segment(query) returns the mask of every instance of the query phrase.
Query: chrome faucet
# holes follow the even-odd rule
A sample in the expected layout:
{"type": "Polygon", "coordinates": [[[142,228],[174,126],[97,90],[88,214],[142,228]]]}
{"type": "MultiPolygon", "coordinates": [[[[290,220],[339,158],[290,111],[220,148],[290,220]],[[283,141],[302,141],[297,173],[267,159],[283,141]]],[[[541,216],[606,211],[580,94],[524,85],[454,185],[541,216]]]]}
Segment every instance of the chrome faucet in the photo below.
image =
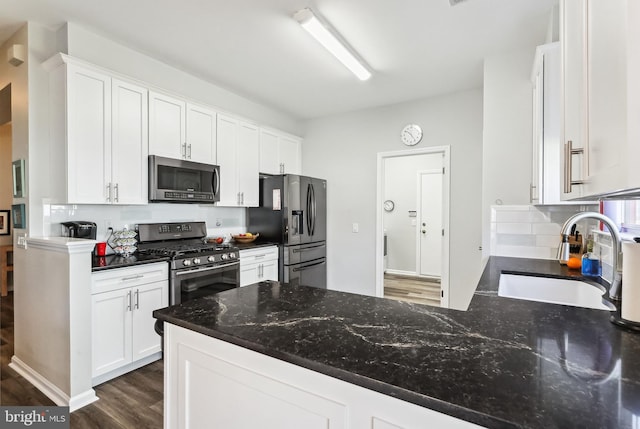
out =
{"type": "Polygon", "coordinates": [[[569,233],[572,226],[579,221],[586,218],[596,219],[604,222],[607,226],[612,238],[612,261],[613,269],[612,278],[609,291],[609,297],[613,300],[619,301],[621,299],[622,277],[621,240],[617,227],[611,219],[597,212],[581,212],[569,218],[563,226],[561,231],[562,237],[562,242],[558,250],[557,258],[561,261],[565,261],[569,259],[569,233]]]}

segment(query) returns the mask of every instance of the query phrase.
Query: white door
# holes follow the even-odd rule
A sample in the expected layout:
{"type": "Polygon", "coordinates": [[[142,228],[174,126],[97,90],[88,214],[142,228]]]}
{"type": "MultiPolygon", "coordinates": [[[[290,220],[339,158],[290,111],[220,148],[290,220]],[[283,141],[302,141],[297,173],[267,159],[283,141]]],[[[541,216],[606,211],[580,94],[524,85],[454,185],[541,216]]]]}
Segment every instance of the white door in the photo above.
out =
{"type": "Polygon", "coordinates": [[[148,89],[130,83],[113,79],[112,84],[112,152],[111,161],[112,203],[121,204],[148,204],[148,189],[147,185],[148,173],[148,89]]]}
{"type": "Polygon", "coordinates": [[[111,180],[110,169],[111,157],[111,79],[107,75],[91,70],[69,65],[68,70],[68,83],[67,106],[68,124],[67,128],[68,150],[68,186],[67,203],[101,204],[110,203],[108,189],[108,185],[111,180]]]}
{"type": "Polygon", "coordinates": [[[281,137],[279,146],[280,162],[283,164],[284,174],[301,174],[300,163],[300,141],[298,140],[286,137],[281,137]]]}
{"type": "Polygon", "coordinates": [[[260,172],[270,174],[281,174],[278,146],[278,135],[268,130],[260,129],[260,172]]]}
{"type": "Polygon", "coordinates": [[[149,154],[162,156],[177,159],[184,158],[186,153],[186,121],[185,117],[186,103],[182,100],[154,92],[149,92],[149,154]]]}
{"type": "Polygon", "coordinates": [[[131,338],[132,332],[131,289],[127,288],[92,295],[92,376],[95,377],[121,367],[131,362],[132,358],[131,338]]]}
{"type": "Polygon", "coordinates": [[[193,104],[187,104],[186,129],[186,159],[197,162],[213,164],[216,164],[216,112],[208,108],[193,104]]]}
{"type": "Polygon", "coordinates": [[[236,154],[237,150],[238,122],[235,118],[219,115],[217,117],[217,161],[220,168],[220,201],[218,205],[223,206],[240,206],[237,176],[237,171],[238,167],[236,154]]]}
{"type": "Polygon", "coordinates": [[[257,126],[246,123],[240,122],[238,129],[237,151],[238,167],[238,188],[241,193],[240,198],[241,205],[245,207],[257,207],[259,204],[259,135],[257,126]]]}
{"type": "Polygon", "coordinates": [[[419,275],[425,276],[441,278],[442,254],[442,248],[443,226],[442,215],[443,209],[442,202],[443,170],[431,170],[418,173],[419,181],[419,198],[420,204],[419,227],[419,246],[418,250],[419,258],[419,275]]]}
{"type": "Polygon", "coordinates": [[[168,304],[168,281],[162,281],[139,286],[132,289],[132,314],[133,320],[132,360],[135,361],[161,351],[161,338],[154,330],[155,319],[152,314],[154,310],[166,307],[168,304]]]}

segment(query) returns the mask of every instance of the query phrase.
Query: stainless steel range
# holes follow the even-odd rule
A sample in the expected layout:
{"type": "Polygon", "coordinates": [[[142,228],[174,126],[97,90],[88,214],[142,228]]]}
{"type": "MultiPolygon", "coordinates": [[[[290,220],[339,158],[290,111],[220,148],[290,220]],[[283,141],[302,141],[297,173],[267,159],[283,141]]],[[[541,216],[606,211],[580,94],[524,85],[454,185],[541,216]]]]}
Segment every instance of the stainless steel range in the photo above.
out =
{"type": "Polygon", "coordinates": [[[207,234],[205,222],[186,222],[182,223],[164,223],[138,224],[138,230],[139,238],[138,253],[151,254],[169,257],[169,305],[179,304],[192,299],[239,287],[239,250],[235,247],[211,243],[207,243],[205,239],[207,234]]]}

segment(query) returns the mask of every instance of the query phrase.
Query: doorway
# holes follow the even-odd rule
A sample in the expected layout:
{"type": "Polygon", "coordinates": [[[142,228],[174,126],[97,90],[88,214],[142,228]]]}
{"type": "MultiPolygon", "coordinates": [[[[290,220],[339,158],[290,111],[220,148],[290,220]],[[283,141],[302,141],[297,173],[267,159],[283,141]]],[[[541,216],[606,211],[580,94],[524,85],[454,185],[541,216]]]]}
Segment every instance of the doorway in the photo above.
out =
{"type": "Polygon", "coordinates": [[[376,247],[376,296],[385,297],[385,273],[387,278],[388,290],[394,292],[389,297],[400,299],[390,287],[396,289],[401,282],[408,291],[406,300],[449,307],[449,192],[450,174],[449,145],[429,148],[378,153],[376,247]]]}

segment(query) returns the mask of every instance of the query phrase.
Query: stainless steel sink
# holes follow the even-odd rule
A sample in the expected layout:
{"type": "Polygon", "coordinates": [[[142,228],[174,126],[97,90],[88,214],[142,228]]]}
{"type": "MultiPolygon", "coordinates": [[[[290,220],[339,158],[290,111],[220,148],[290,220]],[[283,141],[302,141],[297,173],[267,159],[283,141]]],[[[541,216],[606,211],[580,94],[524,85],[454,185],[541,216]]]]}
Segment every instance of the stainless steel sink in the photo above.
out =
{"type": "Polygon", "coordinates": [[[511,274],[501,274],[499,282],[498,296],[519,299],[580,307],[610,311],[615,310],[615,306],[607,301],[603,301],[602,296],[606,291],[603,286],[587,283],[582,281],[511,274]]]}

